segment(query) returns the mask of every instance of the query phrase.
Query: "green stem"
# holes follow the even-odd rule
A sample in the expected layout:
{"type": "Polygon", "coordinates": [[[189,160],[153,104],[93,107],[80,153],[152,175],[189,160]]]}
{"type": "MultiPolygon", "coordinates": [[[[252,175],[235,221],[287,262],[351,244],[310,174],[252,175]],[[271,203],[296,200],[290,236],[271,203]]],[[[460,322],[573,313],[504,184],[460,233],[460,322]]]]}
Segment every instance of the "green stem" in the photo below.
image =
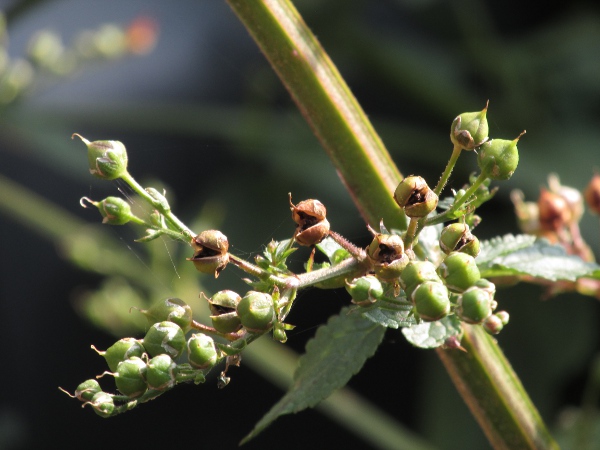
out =
{"type": "Polygon", "coordinates": [[[462,152],[462,147],[455,144],[453,150],[451,157],[447,164],[447,165],[437,185],[434,189],[434,193],[439,196],[444,188],[449,178],[458,159],[462,152]]]}
{"type": "MultiPolygon", "coordinates": [[[[390,227],[406,229],[406,221],[391,195],[401,177],[366,117],[327,55],[290,2],[286,0],[228,0],[229,4],[247,28],[285,85],[332,160],[363,216],[369,224],[376,225],[382,217],[390,227]]],[[[467,327],[463,344],[468,353],[441,349],[437,351],[456,386],[494,447],[499,449],[534,448],[557,448],[537,411],[495,342],[479,327],[467,327]]],[[[473,194],[475,183],[467,194],[473,194]]]]}

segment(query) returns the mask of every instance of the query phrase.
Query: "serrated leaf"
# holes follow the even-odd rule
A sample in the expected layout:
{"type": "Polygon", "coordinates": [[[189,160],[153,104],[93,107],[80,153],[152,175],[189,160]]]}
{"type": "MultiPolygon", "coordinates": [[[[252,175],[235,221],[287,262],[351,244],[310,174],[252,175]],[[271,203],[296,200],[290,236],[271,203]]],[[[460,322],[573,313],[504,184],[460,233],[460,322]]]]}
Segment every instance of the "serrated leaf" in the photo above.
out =
{"type": "Polygon", "coordinates": [[[462,331],[460,320],[454,315],[450,315],[438,321],[432,322],[426,322],[408,327],[403,328],[402,332],[407,340],[413,345],[417,347],[427,349],[436,348],[444,344],[448,338],[459,335],[462,331]]]}
{"type": "Polygon", "coordinates": [[[354,311],[362,313],[362,315],[373,322],[388,328],[397,329],[403,327],[412,326],[417,322],[412,312],[412,305],[406,301],[382,298],[372,305],[365,307],[359,307],[354,311]]]}
{"type": "Polygon", "coordinates": [[[496,258],[509,254],[528,247],[532,246],[536,240],[536,236],[522,234],[516,235],[507,234],[507,235],[500,237],[500,236],[480,242],[480,252],[476,259],[478,267],[483,270],[496,258]]]}
{"type": "Polygon", "coordinates": [[[294,382],[287,394],[258,422],[253,430],[240,443],[245,443],[257,435],[281,415],[298,412],[306,408],[313,407],[326,398],[334,391],[344,386],[354,374],[360,370],[367,359],[372,356],[383,338],[385,328],[374,323],[358,314],[351,314],[348,308],[343,308],[338,316],[332,317],[327,324],[319,328],[314,338],[309,341],[306,347],[306,352],[299,360],[299,365],[294,376],[294,382]]]}
{"type": "Polygon", "coordinates": [[[326,255],[329,260],[331,264],[336,264],[340,262],[339,253],[336,255],[339,250],[344,250],[346,254],[345,258],[350,255],[348,252],[330,237],[326,237],[323,241],[316,245],[317,249],[326,255]]]}
{"type": "Polygon", "coordinates": [[[507,240],[505,235],[503,239],[508,243],[507,248],[516,249],[511,252],[501,251],[503,245],[497,241],[494,250],[486,254],[487,259],[492,253],[497,255],[481,264],[479,258],[477,260],[482,276],[486,277],[520,275],[526,275],[551,281],[565,280],[574,281],[583,276],[593,276],[600,268],[597,264],[585,262],[580,257],[567,254],[566,250],[560,245],[554,245],[543,239],[538,239],[526,246],[528,236],[520,235],[507,240]],[[520,244],[521,248],[516,248],[520,244]]]}

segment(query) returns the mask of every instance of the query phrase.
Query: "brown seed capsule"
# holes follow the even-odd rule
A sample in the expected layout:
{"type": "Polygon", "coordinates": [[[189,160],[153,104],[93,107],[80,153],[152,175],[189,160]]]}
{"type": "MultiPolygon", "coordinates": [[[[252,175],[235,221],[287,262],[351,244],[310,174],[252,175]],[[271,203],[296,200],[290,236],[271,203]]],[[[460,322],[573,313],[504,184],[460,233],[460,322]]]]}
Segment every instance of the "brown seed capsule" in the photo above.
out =
{"type": "Polygon", "coordinates": [[[228,239],[224,234],[216,230],[206,230],[193,238],[191,244],[195,251],[193,257],[187,259],[193,262],[197,270],[203,273],[214,273],[216,279],[220,272],[225,268],[229,261],[228,246],[228,239]]]}
{"type": "Polygon", "coordinates": [[[436,208],[438,201],[438,196],[429,187],[424,179],[419,176],[408,176],[397,187],[394,194],[395,200],[400,207],[404,208],[405,214],[409,217],[425,217],[436,208]]]}
{"type": "Polygon", "coordinates": [[[374,238],[367,250],[367,254],[374,267],[376,275],[383,280],[393,280],[399,277],[401,272],[405,268],[409,261],[408,257],[404,251],[404,244],[402,239],[399,235],[389,234],[383,234],[377,233],[369,227],[369,230],[374,234],[374,238]]]}
{"type": "Polygon", "coordinates": [[[559,195],[542,188],[540,194],[538,201],[540,230],[550,232],[557,232],[566,226],[571,219],[571,210],[566,200],[559,195]]]}
{"type": "Polygon", "coordinates": [[[294,238],[298,244],[305,246],[309,246],[317,244],[327,237],[330,229],[330,225],[326,218],[326,208],[319,200],[313,199],[304,200],[295,205],[291,202],[291,193],[289,198],[292,214],[292,219],[298,224],[294,234],[294,238]]]}
{"type": "Polygon", "coordinates": [[[584,192],[584,197],[588,206],[590,210],[597,214],[600,214],[600,174],[596,173],[592,178],[590,182],[586,188],[584,192]]]}

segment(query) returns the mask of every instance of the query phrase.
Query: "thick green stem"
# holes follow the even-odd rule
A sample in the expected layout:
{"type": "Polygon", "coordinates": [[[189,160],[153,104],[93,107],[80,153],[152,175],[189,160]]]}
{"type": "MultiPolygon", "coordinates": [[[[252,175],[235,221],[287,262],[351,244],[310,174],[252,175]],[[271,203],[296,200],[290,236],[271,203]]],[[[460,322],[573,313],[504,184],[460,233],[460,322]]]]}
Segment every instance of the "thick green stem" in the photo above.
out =
{"type": "MultiPolygon", "coordinates": [[[[290,2],[285,0],[228,0],[229,4],[245,25],[291,94],[294,100],[328,153],[366,221],[375,226],[382,217],[388,226],[405,229],[406,222],[391,195],[401,177],[369,122],[340,76],[337,70],[290,2]]],[[[467,327],[463,344],[468,353],[449,350],[437,351],[456,386],[495,448],[504,449],[557,448],[538,413],[496,343],[479,327],[467,327]]]]}

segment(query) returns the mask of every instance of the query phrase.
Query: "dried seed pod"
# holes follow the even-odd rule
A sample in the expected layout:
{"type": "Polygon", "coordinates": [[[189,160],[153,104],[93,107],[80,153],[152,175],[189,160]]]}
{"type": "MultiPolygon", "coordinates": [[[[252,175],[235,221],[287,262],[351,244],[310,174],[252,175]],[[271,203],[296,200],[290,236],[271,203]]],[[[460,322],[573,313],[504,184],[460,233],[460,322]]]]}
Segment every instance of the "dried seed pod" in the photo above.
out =
{"type": "Polygon", "coordinates": [[[475,257],[479,254],[480,246],[478,238],[471,233],[468,225],[464,223],[455,223],[449,225],[442,230],[439,241],[440,247],[444,253],[448,254],[454,251],[457,251],[465,253],[475,257]]]}
{"type": "Polygon", "coordinates": [[[369,230],[375,235],[373,240],[367,249],[367,255],[374,267],[375,273],[382,280],[390,281],[398,278],[403,270],[409,262],[409,258],[404,252],[404,244],[402,239],[399,235],[375,233],[372,229],[369,230]]]}
{"type": "Polygon", "coordinates": [[[590,210],[597,214],[600,214],[600,174],[596,173],[592,178],[586,188],[584,192],[584,197],[588,206],[590,210]]]}
{"type": "Polygon", "coordinates": [[[561,185],[560,180],[556,174],[550,174],[548,177],[548,184],[551,191],[564,199],[569,207],[571,213],[571,217],[570,219],[571,223],[575,223],[579,222],[584,212],[584,202],[583,197],[580,191],[572,187],[561,185]]]}
{"type": "Polygon", "coordinates": [[[458,146],[465,150],[472,150],[481,145],[489,139],[488,134],[488,122],[486,116],[488,104],[487,102],[485,108],[481,111],[461,114],[455,118],[451,126],[450,138],[453,144],[458,146]]]}
{"type": "Polygon", "coordinates": [[[419,176],[409,176],[404,179],[397,187],[394,193],[394,198],[397,203],[404,211],[407,216],[413,218],[418,218],[426,216],[435,209],[438,203],[438,196],[429,187],[424,179],[419,176]]]}
{"type": "Polygon", "coordinates": [[[220,272],[225,268],[229,261],[228,246],[228,239],[224,234],[217,230],[206,230],[193,238],[191,244],[195,251],[193,257],[187,259],[193,262],[198,271],[204,273],[214,273],[216,279],[220,272]]]}
{"type": "Polygon", "coordinates": [[[211,313],[210,317],[214,328],[221,333],[229,333],[238,331],[242,325],[236,309],[241,299],[241,296],[235,292],[228,290],[224,290],[216,293],[209,299],[207,299],[211,313]]]}
{"type": "Polygon", "coordinates": [[[572,215],[571,210],[567,202],[564,198],[557,194],[542,188],[540,194],[538,201],[539,219],[540,228],[542,231],[555,233],[567,226],[571,219],[572,215]]]}
{"type": "Polygon", "coordinates": [[[305,246],[310,246],[320,243],[329,233],[330,225],[326,218],[326,208],[319,200],[313,199],[304,200],[295,205],[291,201],[291,193],[290,196],[290,208],[292,212],[292,219],[298,224],[294,234],[294,238],[298,244],[305,246]]]}

